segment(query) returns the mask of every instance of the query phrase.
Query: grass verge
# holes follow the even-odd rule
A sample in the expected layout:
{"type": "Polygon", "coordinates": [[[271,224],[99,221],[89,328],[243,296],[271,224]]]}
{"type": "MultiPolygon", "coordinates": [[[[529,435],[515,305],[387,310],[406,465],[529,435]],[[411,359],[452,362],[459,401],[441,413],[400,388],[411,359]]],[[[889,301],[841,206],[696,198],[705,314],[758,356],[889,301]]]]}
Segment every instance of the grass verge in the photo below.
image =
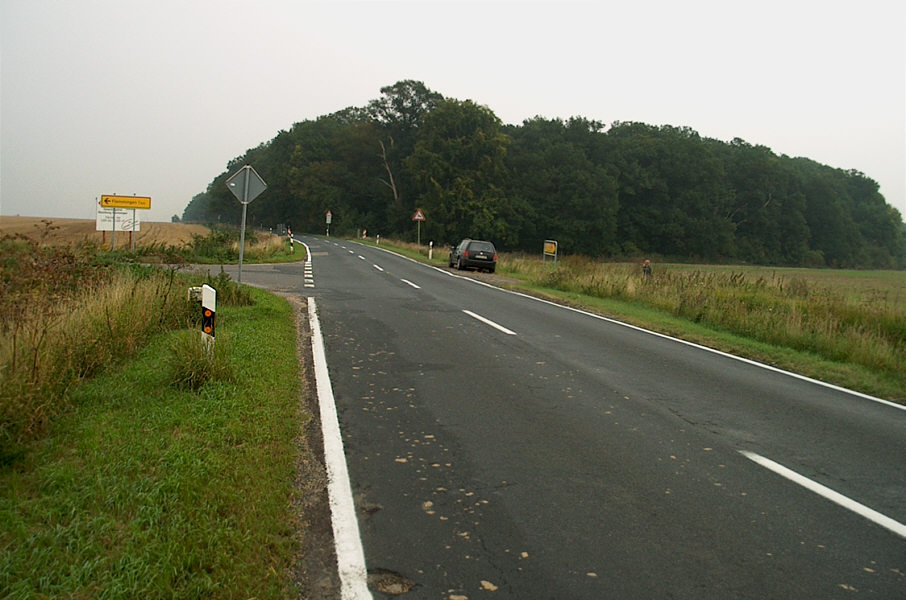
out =
{"type": "Polygon", "coordinates": [[[300,383],[293,312],[286,300],[252,289],[253,305],[218,309],[218,344],[228,345],[229,377],[213,377],[193,391],[174,386],[167,365],[180,331],[158,333],[122,369],[106,371],[73,391],[72,409],[54,419],[47,432],[16,461],[0,469],[0,596],[7,598],[63,597],[76,598],[234,598],[280,598],[299,597],[291,573],[297,553],[299,523],[293,511],[293,483],[299,452],[296,441],[303,423],[310,418],[299,409],[300,383]]]}

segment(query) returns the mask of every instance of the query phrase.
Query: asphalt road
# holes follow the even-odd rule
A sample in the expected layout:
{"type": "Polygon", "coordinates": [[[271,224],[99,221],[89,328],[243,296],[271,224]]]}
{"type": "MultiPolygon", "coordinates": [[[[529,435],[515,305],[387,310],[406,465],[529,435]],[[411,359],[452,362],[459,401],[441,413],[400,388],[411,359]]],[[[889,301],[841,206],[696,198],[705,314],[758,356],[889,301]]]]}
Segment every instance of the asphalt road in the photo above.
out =
{"type": "MultiPolygon", "coordinates": [[[[906,410],[586,314],[504,291],[355,242],[304,237],[312,252],[312,274],[307,282],[300,265],[244,266],[243,282],[316,298],[368,568],[375,573],[400,574],[414,585],[404,598],[640,599],[645,598],[906,598],[906,410]],[[797,482],[777,472],[786,468],[805,479],[797,482]]],[[[393,597],[375,589],[374,598],[393,597]]]]}

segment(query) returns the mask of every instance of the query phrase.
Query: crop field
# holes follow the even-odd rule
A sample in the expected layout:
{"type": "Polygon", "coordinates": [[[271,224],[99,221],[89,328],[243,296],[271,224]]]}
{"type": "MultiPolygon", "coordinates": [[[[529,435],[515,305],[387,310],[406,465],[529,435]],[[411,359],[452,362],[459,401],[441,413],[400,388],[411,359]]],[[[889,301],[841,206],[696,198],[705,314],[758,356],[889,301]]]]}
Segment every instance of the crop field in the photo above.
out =
{"type": "Polygon", "coordinates": [[[906,271],[822,269],[778,267],[707,265],[689,265],[671,264],[664,267],[670,270],[683,271],[708,270],[717,273],[727,272],[745,274],[748,278],[756,280],[759,278],[772,279],[800,280],[813,287],[827,289],[842,297],[854,302],[867,304],[879,301],[896,306],[906,307],[906,271]]]}
{"type": "MultiPolygon", "coordinates": [[[[9,216],[0,216],[0,238],[4,235],[23,235],[47,245],[68,245],[89,242],[99,245],[111,244],[112,238],[111,232],[96,231],[96,224],[95,220],[9,216]]],[[[181,246],[191,242],[193,235],[206,235],[209,230],[203,225],[179,223],[155,222],[141,222],[140,231],[135,233],[135,245],[140,246],[158,245],[171,246],[181,246]]],[[[116,239],[117,248],[128,248],[130,244],[130,232],[117,232],[116,239]]]]}

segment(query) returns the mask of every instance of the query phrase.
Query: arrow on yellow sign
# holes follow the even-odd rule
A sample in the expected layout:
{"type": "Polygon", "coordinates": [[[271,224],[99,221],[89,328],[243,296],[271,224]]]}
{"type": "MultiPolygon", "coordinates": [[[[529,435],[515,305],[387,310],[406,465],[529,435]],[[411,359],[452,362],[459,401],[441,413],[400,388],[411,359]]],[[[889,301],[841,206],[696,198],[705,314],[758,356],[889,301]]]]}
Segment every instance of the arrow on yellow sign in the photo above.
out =
{"type": "Polygon", "coordinates": [[[103,207],[114,208],[143,209],[150,209],[151,205],[151,197],[129,196],[102,195],[99,205],[103,207]]]}

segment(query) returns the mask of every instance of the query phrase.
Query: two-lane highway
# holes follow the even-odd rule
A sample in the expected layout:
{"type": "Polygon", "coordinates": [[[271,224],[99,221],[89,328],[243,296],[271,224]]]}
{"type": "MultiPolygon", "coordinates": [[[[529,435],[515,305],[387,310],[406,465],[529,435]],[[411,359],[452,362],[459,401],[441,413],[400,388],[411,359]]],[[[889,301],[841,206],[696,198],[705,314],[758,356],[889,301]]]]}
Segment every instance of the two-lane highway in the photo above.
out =
{"type": "MultiPolygon", "coordinates": [[[[402,575],[415,584],[406,598],[800,598],[906,598],[906,410],[584,313],[505,291],[354,242],[305,237],[312,253],[313,287],[288,277],[279,285],[316,297],[368,570],[402,575]]],[[[276,286],[272,273],[257,283],[276,286]]]]}

